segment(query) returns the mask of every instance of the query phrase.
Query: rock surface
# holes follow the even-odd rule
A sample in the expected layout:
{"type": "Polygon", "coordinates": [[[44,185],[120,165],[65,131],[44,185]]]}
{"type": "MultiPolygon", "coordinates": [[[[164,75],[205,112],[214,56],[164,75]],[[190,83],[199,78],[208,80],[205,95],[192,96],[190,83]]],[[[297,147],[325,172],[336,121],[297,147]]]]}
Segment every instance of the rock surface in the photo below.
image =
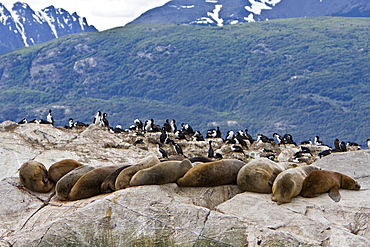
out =
{"type": "MultiPolygon", "coordinates": [[[[0,195],[2,199],[0,203],[0,246],[180,246],[370,246],[370,234],[368,225],[370,221],[369,163],[370,159],[370,150],[365,150],[332,154],[316,161],[315,164],[323,169],[337,171],[353,177],[362,185],[361,191],[341,190],[342,200],[337,203],[333,202],[326,193],[314,198],[294,197],[291,203],[279,205],[271,201],[271,194],[263,194],[248,192],[243,193],[234,185],[204,188],[182,188],[173,183],[162,185],[154,185],[133,187],[81,200],[61,202],[51,193],[37,193],[26,190],[20,184],[17,170],[21,164],[30,159],[40,161],[47,167],[62,159],[72,158],[86,165],[101,166],[123,164],[132,164],[156,149],[149,135],[144,138],[147,145],[131,145],[138,137],[126,133],[121,135],[112,134],[95,126],[80,131],[59,129],[51,126],[34,124],[18,125],[12,122],[4,122],[0,127],[1,178],[5,178],[0,183],[0,195]]],[[[208,147],[206,142],[183,144],[185,153],[195,155],[205,155],[208,147]]]]}

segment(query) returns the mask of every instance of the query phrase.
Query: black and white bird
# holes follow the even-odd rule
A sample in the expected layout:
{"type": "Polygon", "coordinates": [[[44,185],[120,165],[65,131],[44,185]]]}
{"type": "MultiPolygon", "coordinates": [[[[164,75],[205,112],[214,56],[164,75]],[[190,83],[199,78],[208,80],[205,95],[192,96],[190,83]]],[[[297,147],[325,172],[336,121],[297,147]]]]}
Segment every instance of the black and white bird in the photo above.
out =
{"type": "Polygon", "coordinates": [[[338,138],[337,137],[334,141],[334,150],[332,151],[341,151],[340,144],[340,142],[338,138]]]}
{"type": "Polygon", "coordinates": [[[171,132],[171,125],[169,121],[169,119],[166,119],[165,123],[163,125],[164,129],[165,127],[166,132],[171,132]]]}
{"type": "Polygon", "coordinates": [[[283,138],[280,134],[276,133],[274,133],[273,136],[273,138],[275,138],[277,144],[280,144],[278,145],[282,144],[283,140],[283,138]]]}
{"type": "Polygon", "coordinates": [[[175,138],[178,139],[186,139],[186,137],[184,133],[180,130],[176,130],[175,134],[175,138]]]}
{"type": "Polygon", "coordinates": [[[247,149],[248,149],[248,146],[245,140],[245,136],[244,138],[242,134],[241,133],[241,132],[238,131],[235,136],[236,142],[236,143],[241,145],[243,147],[247,149]]]}
{"type": "Polygon", "coordinates": [[[68,129],[72,129],[74,127],[74,123],[72,118],[69,118],[68,125],[64,126],[64,128],[68,129]]]}
{"type": "Polygon", "coordinates": [[[246,128],[244,133],[247,139],[250,143],[251,144],[253,144],[254,140],[255,141],[252,137],[248,132],[248,128],[247,130],[246,128]]]}
{"type": "Polygon", "coordinates": [[[307,139],[309,140],[303,141],[302,140],[301,145],[308,145],[312,144],[312,140],[311,139],[307,139]]]}
{"type": "Polygon", "coordinates": [[[101,111],[98,111],[95,116],[93,120],[93,124],[98,125],[100,125],[102,116],[101,113],[101,111]]]}
{"type": "Polygon", "coordinates": [[[203,136],[200,131],[195,131],[195,132],[193,136],[195,139],[195,141],[204,141],[205,140],[203,136]]]}
{"type": "Polygon", "coordinates": [[[144,132],[151,132],[153,131],[153,127],[154,121],[153,119],[149,119],[145,121],[144,128],[144,132]]]}
{"type": "Polygon", "coordinates": [[[138,139],[132,144],[135,146],[139,144],[144,144],[146,143],[142,140],[144,139],[138,139]]]}
{"type": "Polygon", "coordinates": [[[318,154],[321,160],[322,156],[323,157],[331,154],[331,150],[330,149],[326,149],[328,150],[325,150],[319,153],[318,154]]]}
{"type": "Polygon", "coordinates": [[[49,110],[47,117],[47,122],[53,125],[54,125],[54,120],[52,114],[52,110],[49,110]]]}
{"type": "Polygon", "coordinates": [[[216,129],[211,129],[207,130],[207,133],[206,138],[222,138],[222,134],[219,127],[217,125],[216,129]]]}
{"type": "Polygon", "coordinates": [[[159,152],[163,159],[167,159],[168,157],[168,156],[167,152],[163,149],[161,144],[159,143],[157,143],[158,152],[159,152]]]}
{"type": "Polygon", "coordinates": [[[160,138],[160,143],[163,143],[161,144],[165,143],[168,137],[168,135],[165,127],[162,127],[160,138]]]}
{"type": "Polygon", "coordinates": [[[347,149],[346,145],[344,141],[343,141],[339,144],[340,150],[340,151],[345,152],[347,151],[347,149]]]}
{"type": "Polygon", "coordinates": [[[177,131],[177,128],[175,119],[172,119],[170,123],[171,128],[171,132],[174,133],[177,131]]]}
{"type": "Polygon", "coordinates": [[[169,144],[173,145],[174,149],[177,154],[177,155],[181,155],[185,157],[186,157],[184,154],[182,149],[180,145],[172,140],[171,140],[169,144]]]}
{"type": "Polygon", "coordinates": [[[269,138],[266,136],[262,134],[258,134],[257,137],[257,141],[259,142],[266,143],[270,143],[274,142],[274,140],[269,138]]]}
{"type": "Polygon", "coordinates": [[[239,152],[245,154],[243,148],[241,146],[237,145],[232,145],[231,148],[232,152],[239,152]]]}
{"type": "Polygon", "coordinates": [[[283,137],[283,144],[292,144],[296,146],[297,146],[295,142],[294,143],[293,138],[291,134],[285,134],[283,137]]]}
{"type": "Polygon", "coordinates": [[[114,127],[109,127],[109,131],[112,133],[122,133],[126,131],[122,128],[122,127],[121,125],[117,125],[113,128],[114,127]]]}
{"type": "Polygon", "coordinates": [[[182,132],[186,135],[193,136],[195,133],[193,129],[189,124],[183,123],[181,124],[182,128],[182,132]]]}
{"type": "Polygon", "coordinates": [[[235,142],[235,138],[234,131],[230,130],[231,131],[228,131],[225,137],[224,142],[226,143],[233,144],[237,143],[235,142]]]}
{"type": "Polygon", "coordinates": [[[140,119],[136,119],[135,118],[134,123],[136,127],[136,130],[140,131],[143,130],[143,124],[141,120],[140,119]]]}
{"type": "Polygon", "coordinates": [[[103,113],[103,115],[101,119],[100,126],[105,127],[109,127],[109,122],[107,118],[107,113],[103,113]]]}
{"type": "Polygon", "coordinates": [[[209,141],[208,157],[209,158],[214,158],[214,151],[212,147],[212,140],[209,141]]]}
{"type": "Polygon", "coordinates": [[[321,141],[319,137],[320,136],[315,136],[314,143],[316,145],[324,145],[324,142],[321,141]]]}
{"type": "Polygon", "coordinates": [[[17,123],[20,124],[24,124],[28,123],[27,119],[25,118],[22,119],[22,120],[17,123]]]}

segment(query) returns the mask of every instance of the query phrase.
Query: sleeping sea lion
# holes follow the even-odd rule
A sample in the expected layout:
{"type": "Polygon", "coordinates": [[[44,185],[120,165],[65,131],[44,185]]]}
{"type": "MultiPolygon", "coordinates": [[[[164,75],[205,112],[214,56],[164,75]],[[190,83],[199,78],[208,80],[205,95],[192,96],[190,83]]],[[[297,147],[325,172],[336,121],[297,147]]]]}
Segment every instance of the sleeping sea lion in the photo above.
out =
{"type": "Polygon", "coordinates": [[[285,203],[289,203],[291,200],[291,198],[296,196],[300,193],[302,188],[303,182],[306,177],[310,172],[315,170],[319,170],[320,168],[315,166],[309,165],[288,169],[278,174],[273,184],[272,189],[273,196],[272,197],[272,201],[276,201],[278,205],[285,203]]]}
{"type": "Polygon", "coordinates": [[[68,196],[72,188],[77,181],[85,174],[90,171],[94,169],[94,167],[88,166],[81,166],[77,168],[76,168],[62,177],[56,184],[56,195],[58,199],[63,201],[65,200],[69,200],[68,196]]]}
{"type": "Polygon", "coordinates": [[[246,191],[262,193],[272,193],[272,186],[275,179],[278,174],[283,171],[289,168],[290,164],[286,162],[277,163],[266,158],[259,158],[254,160],[253,160],[248,163],[243,167],[240,170],[237,177],[237,182],[238,186],[242,191],[246,191]]]}
{"type": "Polygon", "coordinates": [[[72,159],[65,159],[55,163],[49,167],[48,174],[49,178],[52,182],[57,183],[59,179],[69,172],[78,167],[83,166],[84,165],[72,159]]]}
{"type": "Polygon", "coordinates": [[[208,162],[196,165],[187,171],[184,176],[177,180],[177,184],[181,187],[208,187],[224,185],[228,184],[232,184],[236,182],[236,178],[239,171],[245,164],[244,162],[236,159],[225,159],[221,160],[212,162],[208,162]]]}
{"type": "Polygon", "coordinates": [[[69,200],[77,200],[86,198],[91,197],[97,195],[101,193],[101,185],[104,181],[106,177],[107,177],[112,173],[120,167],[114,166],[105,166],[107,167],[102,167],[96,168],[88,172],[78,179],[71,189],[70,193],[68,195],[69,200]]]}
{"type": "Polygon", "coordinates": [[[337,172],[325,170],[316,170],[308,174],[308,176],[304,179],[302,189],[300,194],[304,197],[314,197],[318,194],[329,192],[329,196],[334,202],[340,202],[341,196],[339,192],[339,188],[342,188],[352,190],[359,190],[361,187],[359,183],[354,179],[344,174],[337,172]]]}
{"type": "Polygon", "coordinates": [[[144,169],[137,172],[132,178],[130,182],[130,186],[147,185],[157,185],[176,182],[176,180],[184,175],[192,166],[190,160],[186,159],[180,161],[165,161],[158,164],[149,168],[144,169]]]}
{"type": "Polygon", "coordinates": [[[53,187],[53,183],[48,179],[48,175],[46,167],[41,163],[36,161],[31,160],[26,162],[20,167],[19,171],[19,175],[21,183],[27,188],[31,190],[31,191],[43,193],[49,192],[52,188],[53,187]]]}

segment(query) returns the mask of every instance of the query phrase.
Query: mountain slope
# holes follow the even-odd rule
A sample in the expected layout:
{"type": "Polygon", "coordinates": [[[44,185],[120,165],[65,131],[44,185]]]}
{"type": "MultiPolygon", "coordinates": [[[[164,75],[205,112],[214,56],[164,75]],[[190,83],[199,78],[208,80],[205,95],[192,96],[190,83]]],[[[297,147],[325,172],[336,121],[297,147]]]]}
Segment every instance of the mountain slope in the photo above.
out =
{"type": "Polygon", "coordinates": [[[23,118],[46,118],[47,110],[52,108],[57,125],[66,125],[69,117],[90,123],[97,110],[106,111],[112,126],[119,124],[128,127],[135,118],[146,119],[152,118],[160,125],[168,118],[175,118],[179,123],[187,122],[197,129],[203,130],[219,125],[223,130],[248,128],[251,134],[263,133],[270,136],[275,132],[292,134],[299,141],[318,135],[325,141],[331,143],[336,138],[363,143],[368,137],[367,123],[370,116],[364,113],[369,111],[370,105],[368,101],[370,72],[367,67],[370,62],[369,45],[370,23],[368,18],[350,18],[329,17],[277,20],[219,27],[206,27],[187,25],[132,25],[103,32],[71,35],[4,55],[0,57],[0,101],[2,105],[0,121],[11,119],[17,121],[23,118]]]}
{"type": "Polygon", "coordinates": [[[160,7],[155,8],[148,11],[129,24],[147,24],[160,23],[185,24],[200,25],[219,26],[238,23],[260,21],[283,18],[311,17],[330,16],[365,17],[370,17],[370,2],[366,0],[200,0],[196,1],[192,0],[173,0],[160,7]]]}
{"type": "Polygon", "coordinates": [[[97,30],[94,26],[88,25],[86,19],[79,16],[76,13],[70,14],[63,9],[58,9],[53,6],[50,6],[40,11],[34,12],[27,3],[16,2],[10,12],[3,4],[0,3],[0,54],[19,48],[41,43],[69,34],[83,32],[96,32],[97,30]]]}

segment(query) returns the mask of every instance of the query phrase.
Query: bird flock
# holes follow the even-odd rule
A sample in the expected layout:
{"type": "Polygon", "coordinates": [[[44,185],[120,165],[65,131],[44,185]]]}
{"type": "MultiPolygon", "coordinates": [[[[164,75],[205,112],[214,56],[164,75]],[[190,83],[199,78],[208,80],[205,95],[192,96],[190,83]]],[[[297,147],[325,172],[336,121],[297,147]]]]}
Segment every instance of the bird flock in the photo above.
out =
{"type": "MultiPolygon", "coordinates": [[[[334,147],[325,144],[320,140],[319,136],[315,136],[313,142],[311,139],[301,142],[299,146],[293,139],[292,135],[288,134],[282,135],[274,133],[271,138],[262,134],[258,134],[256,140],[248,133],[248,129],[236,131],[230,130],[223,136],[219,127],[207,130],[205,138],[200,131],[194,129],[187,123],[181,123],[178,128],[175,118],[171,120],[167,119],[162,125],[155,124],[153,119],[148,119],[143,122],[139,119],[135,119],[132,125],[125,129],[120,124],[113,127],[109,126],[108,114],[97,111],[91,124],[105,128],[112,134],[123,133],[133,133],[137,136],[141,136],[150,135],[150,133],[160,133],[159,138],[156,142],[158,152],[162,159],[168,159],[169,155],[163,146],[170,145],[176,154],[180,156],[187,157],[184,153],[180,141],[190,141],[201,142],[207,141],[208,146],[207,157],[211,159],[215,159],[219,160],[224,158],[225,151],[221,148],[215,150],[213,144],[218,142],[229,147],[229,151],[233,153],[240,153],[247,158],[265,157],[275,161],[282,150],[275,147],[292,147],[296,148],[294,154],[290,159],[290,161],[312,163],[316,157],[321,158],[334,152],[342,152],[362,149],[359,144],[351,142],[346,143],[337,139],[334,140],[334,147]]],[[[54,120],[52,114],[52,110],[49,110],[46,119],[34,119],[28,122],[26,118],[21,120],[18,124],[34,123],[39,124],[50,124],[54,126],[54,120]]],[[[63,127],[66,129],[80,129],[88,127],[90,124],[83,123],[69,118],[68,124],[63,127]]],[[[144,140],[141,137],[131,144],[135,145],[144,144],[144,140]]],[[[366,142],[370,147],[370,138],[366,142]]]]}

